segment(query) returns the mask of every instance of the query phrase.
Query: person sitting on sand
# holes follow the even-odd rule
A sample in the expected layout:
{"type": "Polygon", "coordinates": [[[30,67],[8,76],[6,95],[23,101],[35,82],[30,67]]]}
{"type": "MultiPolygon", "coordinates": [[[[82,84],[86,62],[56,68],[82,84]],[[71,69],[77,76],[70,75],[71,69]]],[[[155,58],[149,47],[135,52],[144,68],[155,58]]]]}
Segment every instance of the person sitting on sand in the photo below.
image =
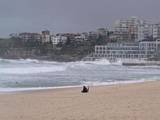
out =
{"type": "Polygon", "coordinates": [[[89,85],[87,88],[84,84],[82,91],[80,92],[85,93],[89,92],[89,85]]]}

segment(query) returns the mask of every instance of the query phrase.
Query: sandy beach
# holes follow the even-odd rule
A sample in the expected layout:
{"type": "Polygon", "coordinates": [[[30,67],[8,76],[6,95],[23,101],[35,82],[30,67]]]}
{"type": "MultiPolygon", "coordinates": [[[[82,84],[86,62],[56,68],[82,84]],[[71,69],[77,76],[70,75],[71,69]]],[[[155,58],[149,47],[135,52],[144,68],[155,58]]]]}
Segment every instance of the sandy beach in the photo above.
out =
{"type": "Polygon", "coordinates": [[[89,93],[85,94],[80,93],[81,88],[62,89],[54,90],[47,90],[31,92],[15,93],[0,94],[0,120],[160,120],[160,82],[147,82],[145,83],[140,83],[124,85],[103,86],[99,87],[91,87],[89,93]]]}

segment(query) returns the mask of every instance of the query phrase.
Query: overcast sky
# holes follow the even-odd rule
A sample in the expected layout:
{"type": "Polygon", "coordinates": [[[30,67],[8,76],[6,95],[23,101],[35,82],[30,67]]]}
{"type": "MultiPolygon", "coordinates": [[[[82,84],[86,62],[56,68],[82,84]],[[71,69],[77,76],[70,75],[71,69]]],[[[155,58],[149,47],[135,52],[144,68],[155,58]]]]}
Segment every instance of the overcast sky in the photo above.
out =
{"type": "Polygon", "coordinates": [[[127,18],[131,16],[139,16],[140,18],[152,20],[160,21],[160,0],[0,0],[0,36],[3,37],[7,36],[11,33],[28,32],[40,32],[41,30],[48,29],[56,33],[59,32],[78,32],[94,30],[97,28],[111,26],[115,20],[123,18],[127,18]]]}

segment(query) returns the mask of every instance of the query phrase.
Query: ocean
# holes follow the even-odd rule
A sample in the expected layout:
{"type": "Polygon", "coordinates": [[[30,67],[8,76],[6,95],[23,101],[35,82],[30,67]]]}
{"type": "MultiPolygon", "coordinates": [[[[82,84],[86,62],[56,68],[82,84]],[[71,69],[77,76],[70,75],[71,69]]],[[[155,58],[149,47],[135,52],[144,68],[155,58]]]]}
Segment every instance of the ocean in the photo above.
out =
{"type": "Polygon", "coordinates": [[[121,62],[122,61],[120,61],[116,63],[110,63],[108,60],[90,61],[66,62],[62,62],[42,61],[30,59],[9,60],[7,59],[0,59],[0,92],[24,91],[29,90],[47,89],[60,88],[73,87],[82,86],[83,84],[91,86],[107,85],[118,84],[122,84],[140,82],[155,80],[160,80],[160,66],[123,66],[121,62]]]}

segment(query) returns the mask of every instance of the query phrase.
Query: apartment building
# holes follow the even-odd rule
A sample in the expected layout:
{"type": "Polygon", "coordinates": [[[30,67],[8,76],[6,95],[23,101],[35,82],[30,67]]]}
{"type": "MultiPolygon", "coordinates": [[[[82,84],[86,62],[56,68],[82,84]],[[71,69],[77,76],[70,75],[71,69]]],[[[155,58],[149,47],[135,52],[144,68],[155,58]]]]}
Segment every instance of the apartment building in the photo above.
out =
{"type": "Polygon", "coordinates": [[[114,31],[115,36],[117,36],[117,41],[131,41],[133,42],[137,40],[138,38],[138,27],[140,20],[136,17],[131,17],[130,19],[122,20],[118,20],[115,22],[114,31]]]}
{"type": "Polygon", "coordinates": [[[56,45],[60,43],[65,43],[67,41],[67,37],[66,36],[58,35],[51,35],[51,41],[53,45],[56,45]]]}
{"type": "Polygon", "coordinates": [[[75,38],[75,42],[76,41],[82,42],[88,40],[86,34],[80,33],[82,34],[76,34],[74,38],[75,38]]]}
{"type": "Polygon", "coordinates": [[[17,36],[19,36],[19,39],[20,37],[22,41],[25,42],[41,42],[41,34],[36,33],[32,33],[24,32],[26,33],[21,33],[17,36]]]}
{"type": "Polygon", "coordinates": [[[42,43],[49,43],[51,41],[50,36],[50,31],[48,30],[44,30],[46,31],[42,31],[42,36],[41,34],[42,39],[42,43]]]}
{"type": "Polygon", "coordinates": [[[160,23],[156,24],[154,24],[153,27],[153,38],[155,39],[159,39],[160,37],[160,23]]]}

